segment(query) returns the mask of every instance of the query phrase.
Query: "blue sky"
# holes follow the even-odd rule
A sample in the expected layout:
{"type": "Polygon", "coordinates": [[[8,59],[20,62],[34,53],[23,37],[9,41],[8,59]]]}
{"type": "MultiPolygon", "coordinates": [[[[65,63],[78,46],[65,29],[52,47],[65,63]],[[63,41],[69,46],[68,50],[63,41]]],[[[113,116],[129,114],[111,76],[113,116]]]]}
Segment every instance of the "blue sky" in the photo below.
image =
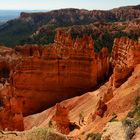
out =
{"type": "Polygon", "coordinates": [[[13,9],[30,10],[28,9],[35,10],[48,10],[64,8],[78,8],[83,9],[81,8],[88,9],[100,9],[104,10],[109,9],[116,7],[129,5],[133,5],[140,4],[140,0],[0,0],[0,9],[13,9]]]}

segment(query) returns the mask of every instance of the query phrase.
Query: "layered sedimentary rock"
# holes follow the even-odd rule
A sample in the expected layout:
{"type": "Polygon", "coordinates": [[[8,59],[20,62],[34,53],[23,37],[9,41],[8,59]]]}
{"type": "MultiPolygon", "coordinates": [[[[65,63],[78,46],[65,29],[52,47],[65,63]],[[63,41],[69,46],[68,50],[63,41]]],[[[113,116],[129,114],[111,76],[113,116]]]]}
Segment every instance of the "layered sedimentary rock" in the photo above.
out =
{"type": "MultiPolygon", "coordinates": [[[[75,96],[80,95],[86,92],[91,91],[98,85],[105,80],[109,73],[109,59],[108,50],[104,47],[99,54],[95,54],[94,49],[94,43],[91,37],[86,35],[82,38],[78,38],[74,41],[69,34],[67,34],[60,30],[58,30],[54,43],[47,46],[30,45],[18,46],[15,49],[15,59],[10,59],[12,63],[17,61],[16,65],[10,66],[8,81],[4,85],[4,86],[1,90],[1,94],[2,110],[0,113],[0,118],[6,118],[3,116],[10,116],[6,117],[7,123],[2,119],[0,124],[2,129],[14,130],[16,129],[23,130],[23,117],[32,114],[37,113],[61,101],[75,96]]],[[[64,122],[64,127],[69,125],[69,121],[67,119],[65,124],[64,122]]],[[[51,120],[58,121],[59,117],[58,118],[54,116],[51,120]]],[[[63,131],[64,133],[68,133],[69,129],[65,128],[63,131]]],[[[61,121],[59,126],[57,122],[57,124],[58,129],[61,125],[61,121]]]]}
{"type": "Polygon", "coordinates": [[[20,61],[21,56],[16,52],[15,51],[15,50],[11,48],[7,48],[3,46],[0,46],[0,83],[4,84],[6,81],[7,80],[9,81],[10,74],[10,70],[12,73],[12,71],[15,67],[20,61]]]}
{"type": "Polygon", "coordinates": [[[109,68],[109,58],[107,49],[104,48],[98,55],[94,53],[94,46],[93,41],[91,37],[85,35],[82,39],[77,38],[76,40],[73,40],[69,34],[67,34],[60,30],[57,34],[55,38],[55,43],[46,47],[42,46],[43,47],[26,45],[21,47],[17,47],[16,50],[24,56],[21,62],[16,68],[11,78],[13,87],[16,89],[14,93],[19,99],[19,103],[21,104],[23,113],[24,116],[35,113],[39,112],[65,99],[79,95],[88,91],[92,91],[98,84],[105,80],[104,77],[108,76],[109,68]]]}
{"type": "Polygon", "coordinates": [[[134,68],[140,61],[140,41],[134,41],[128,38],[119,38],[121,39],[116,39],[114,40],[114,44],[112,54],[112,64],[114,68],[113,76],[112,79],[113,87],[117,88],[118,87],[127,80],[127,79],[131,74],[134,68]]]}
{"type": "MultiPolygon", "coordinates": [[[[32,45],[18,46],[16,49],[16,53],[22,54],[22,61],[16,66],[11,75],[9,89],[11,90],[1,92],[1,100],[4,101],[5,105],[1,102],[2,111],[0,114],[0,119],[7,115],[6,119],[11,123],[7,124],[3,118],[0,124],[2,129],[6,128],[10,130],[16,129],[21,130],[23,129],[23,116],[24,116],[38,112],[62,100],[78,95],[82,94],[82,92],[90,91],[101,82],[103,81],[105,76],[108,76],[109,68],[109,58],[107,50],[104,48],[99,54],[95,54],[93,50],[94,45],[92,39],[86,35],[82,39],[78,38],[74,40],[68,35],[61,31],[59,31],[55,39],[55,43],[48,46],[36,46],[32,45]],[[6,96],[7,100],[3,100],[6,96]]],[[[133,41],[127,38],[115,39],[111,60],[114,70],[109,82],[98,90],[92,93],[88,93],[82,96],[67,100],[46,111],[38,115],[37,118],[34,116],[27,117],[25,120],[25,128],[29,129],[35,126],[42,126],[51,125],[60,132],[67,134],[72,131],[78,131],[86,127],[89,122],[91,129],[94,123],[94,130],[101,130],[111,118],[114,111],[118,114],[120,118],[129,111],[132,106],[132,98],[135,92],[135,96],[139,96],[139,66],[136,65],[140,63],[140,46],[139,41],[133,41]],[[130,77],[133,71],[135,68],[134,74],[130,77]],[[124,84],[124,82],[129,78],[128,82],[124,84]],[[115,105],[119,102],[119,106],[115,105]],[[39,119],[41,116],[42,120],[39,119]],[[120,89],[120,85],[122,85],[120,89]]]]}
{"type": "Polygon", "coordinates": [[[62,106],[59,104],[56,105],[55,113],[51,120],[50,121],[51,125],[50,123],[50,127],[52,127],[56,128],[60,132],[64,134],[69,134],[70,130],[70,122],[68,114],[69,114],[69,109],[64,107],[65,106],[62,106]]]}
{"type": "Polygon", "coordinates": [[[0,121],[0,129],[7,130],[14,130],[19,129],[17,130],[22,130],[24,129],[23,122],[23,117],[21,108],[18,103],[17,97],[14,94],[14,88],[11,84],[10,76],[15,67],[20,61],[20,55],[16,54],[14,49],[8,48],[1,46],[0,49],[0,121]]]}
{"type": "Polygon", "coordinates": [[[1,119],[0,124],[0,129],[5,130],[17,130],[21,131],[24,130],[23,120],[22,109],[18,102],[17,97],[12,93],[14,92],[12,87],[8,84],[5,84],[2,88],[1,86],[0,95],[0,121],[1,119]]]}
{"type": "MultiPolygon", "coordinates": [[[[75,124],[80,127],[72,129],[69,134],[71,136],[75,136],[77,140],[79,135],[82,140],[86,139],[88,134],[92,134],[103,133],[102,138],[106,139],[104,138],[112,137],[117,139],[118,137],[122,138],[126,134],[123,130],[127,130],[125,128],[123,129],[122,126],[123,126],[121,121],[125,119],[128,113],[130,114],[133,107],[136,108],[134,104],[135,100],[139,98],[140,100],[140,64],[138,64],[134,69],[133,73],[132,74],[126,82],[121,85],[122,86],[113,91],[113,97],[108,100],[107,100],[105,104],[99,100],[102,98],[103,94],[107,92],[109,87],[109,82],[108,82],[97,90],[93,92],[89,92],[84,94],[84,95],[70,99],[64,101],[59,104],[62,107],[64,107],[64,109],[60,108],[62,110],[57,112],[62,112],[62,116],[60,115],[61,113],[56,113],[57,111],[56,110],[57,106],[51,108],[38,114],[31,115],[24,118],[25,128],[26,129],[30,129],[34,127],[42,127],[47,126],[47,125],[51,119],[52,118],[57,118],[58,116],[58,125],[64,122],[63,114],[66,114],[66,118],[69,117],[67,120],[68,120],[74,124],[75,124]],[[104,126],[105,127],[107,123],[112,121],[112,122],[110,126],[105,128],[104,130],[108,130],[107,131],[103,131],[104,126]],[[67,112],[65,108],[69,110],[67,112]],[[116,138],[116,132],[118,136],[116,138]],[[112,131],[112,130],[116,130],[116,131],[112,131]],[[121,134],[121,136],[119,135],[118,134],[121,134]]],[[[58,130],[56,131],[64,132],[62,128],[54,127],[58,130]]],[[[68,130],[68,123],[64,123],[68,130]]]]}

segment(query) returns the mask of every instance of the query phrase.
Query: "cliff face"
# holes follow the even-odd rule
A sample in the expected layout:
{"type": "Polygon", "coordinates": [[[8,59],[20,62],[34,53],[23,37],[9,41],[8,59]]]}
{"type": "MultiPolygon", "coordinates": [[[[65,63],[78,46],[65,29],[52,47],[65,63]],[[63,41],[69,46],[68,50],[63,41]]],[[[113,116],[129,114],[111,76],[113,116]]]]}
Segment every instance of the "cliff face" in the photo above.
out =
{"type": "Polygon", "coordinates": [[[112,54],[112,64],[114,68],[113,77],[112,75],[113,81],[113,87],[117,88],[118,87],[127,80],[127,78],[131,75],[134,68],[140,61],[140,42],[138,41],[134,41],[130,39],[126,38],[115,39],[112,54]]]}
{"type": "Polygon", "coordinates": [[[51,46],[39,48],[30,46],[24,46],[21,51],[22,54],[26,54],[26,57],[23,58],[21,64],[18,65],[15,71],[12,76],[13,85],[15,88],[15,94],[21,97],[21,102],[24,116],[35,113],[39,112],[55,104],[55,103],[74,96],[80,95],[88,91],[92,91],[98,84],[107,79],[103,78],[108,76],[109,68],[109,58],[107,49],[104,48],[99,55],[95,54],[93,49],[93,41],[89,36],[85,36],[81,39],[72,40],[70,35],[68,35],[61,31],[58,31],[55,39],[55,43],[50,45],[51,46]]]}
{"type": "MultiPolygon", "coordinates": [[[[109,87],[109,83],[107,83],[94,92],[89,92],[79,97],[77,97],[61,102],[60,105],[61,106],[68,109],[69,111],[69,121],[74,123],[80,127],[78,131],[76,127],[70,134],[73,135],[78,135],[84,131],[88,131],[88,134],[92,129],[92,132],[102,132],[103,128],[106,124],[113,116],[112,117],[113,112],[117,115],[116,119],[121,120],[122,120],[133,107],[135,98],[140,96],[139,86],[140,84],[140,65],[137,65],[133,73],[126,82],[121,85],[122,86],[113,91],[113,96],[107,101],[102,100],[104,101],[99,100],[102,99],[105,94],[108,94],[109,97],[109,93],[107,92],[109,87]],[[101,117],[99,112],[103,112],[103,110],[105,107],[106,104],[106,110],[104,110],[104,115],[102,116],[101,117]],[[104,102],[106,103],[102,103],[100,102],[104,102]],[[83,117],[83,122],[82,120],[83,117]]],[[[56,112],[55,108],[57,107],[53,107],[51,108],[36,115],[37,114],[29,116],[28,116],[24,118],[25,129],[30,129],[35,126],[40,127],[46,126],[54,115],[56,118],[56,112]],[[42,119],[40,121],[40,118],[44,118],[42,119]]],[[[58,124],[62,123],[64,119],[61,119],[60,119],[60,115],[58,115],[59,119],[60,120],[61,120],[58,124]]],[[[58,129],[58,131],[62,131],[60,130],[58,129]]],[[[62,117],[63,118],[63,114],[62,117]]]]}
{"type": "Polygon", "coordinates": [[[63,101],[55,106],[43,112],[36,115],[32,115],[29,117],[25,117],[24,120],[25,129],[30,129],[35,126],[38,127],[48,126],[50,122],[55,129],[60,132],[63,133],[69,132],[69,135],[74,136],[78,139],[78,135],[82,139],[86,139],[87,135],[91,132],[97,134],[97,132],[104,133],[102,137],[104,139],[110,137],[114,137],[118,138],[119,132],[124,134],[120,136],[127,135],[124,131],[120,131],[120,128],[115,126],[116,127],[107,128],[110,130],[104,132],[103,129],[107,123],[113,121],[118,120],[117,125],[121,124],[125,131],[127,127],[123,125],[121,121],[127,116],[128,112],[131,113],[132,108],[136,108],[136,98],[137,100],[137,105],[139,105],[140,93],[139,86],[140,88],[140,46],[139,41],[134,41],[126,38],[115,39],[114,43],[111,61],[114,69],[109,81],[97,90],[93,92],[88,92],[81,96],[76,97],[68,100],[63,101]],[[70,124],[73,124],[73,129],[70,129],[70,124]],[[64,127],[60,127],[60,124],[63,124],[64,127]],[[39,122],[40,118],[45,118],[40,121],[39,122]],[[64,113],[66,117],[64,118],[64,113]]]}
{"type": "Polygon", "coordinates": [[[5,84],[2,88],[1,86],[0,95],[0,121],[1,119],[0,124],[0,129],[3,130],[17,130],[21,131],[24,130],[23,118],[22,111],[21,107],[18,102],[18,98],[12,93],[14,92],[12,87],[8,84],[5,84]]]}
{"type": "MultiPolygon", "coordinates": [[[[109,74],[109,59],[108,50],[104,47],[99,54],[95,54],[94,49],[94,43],[91,37],[85,35],[82,39],[78,38],[75,40],[72,39],[70,35],[60,30],[59,30],[56,35],[54,43],[47,46],[28,45],[20,46],[15,47],[15,54],[20,56],[17,65],[11,68],[8,87],[2,88],[2,92],[6,94],[2,95],[1,93],[1,101],[3,101],[6,95],[7,100],[2,106],[2,113],[0,113],[0,117],[3,118],[3,116],[9,116],[6,120],[10,122],[6,124],[4,120],[1,121],[1,126],[4,130],[6,128],[10,130],[16,129],[23,130],[23,116],[25,116],[40,112],[53,105],[61,101],[75,96],[80,95],[86,92],[94,90],[99,84],[106,80],[109,74]]],[[[53,119],[57,122],[57,116],[53,119]]],[[[66,120],[67,125],[69,124],[68,120],[66,120]]],[[[70,130],[68,129],[66,133],[70,130]]],[[[60,127],[60,125],[57,126],[60,127]]]]}
{"type": "Polygon", "coordinates": [[[137,6],[132,6],[124,7],[116,8],[112,10],[112,13],[115,14],[115,17],[120,20],[126,20],[131,21],[129,20],[136,19],[138,16],[139,18],[140,10],[140,5],[135,5],[137,6]]]}
{"type": "MultiPolygon", "coordinates": [[[[58,30],[54,43],[47,46],[29,45],[19,46],[15,48],[14,54],[8,51],[9,61],[7,61],[7,57],[5,57],[5,62],[8,62],[7,65],[11,71],[7,80],[1,87],[0,102],[1,107],[0,116],[1,120],[0,125],[2,129],[15,130],[23,130],[23,117],[32,114],[37,113],[61,101],[93,90],[108,77],[110,68],[109,65],[109,59],[108,50],[104,47],[97,55],[94,51],[94,43],[91,37],[85,35],[84,37],[73,40],[69,34],[67,34],[61,30],[58,30]],[[8,65],[11,61],[13,65],[8,65]]],[[[88,108],[88,104],[95,103],[90,106],[94,109],[91,113],[91,108],[83,114],[87,113],[87,123],[95,120],[99,117],[103,118],[107,111],[110,115],[108,108],[112,109],[108,103],[113,98],[116,91],[130,76],[137,65],[140,61],[140,45],[139,41],[133,41],[127,38],[115,39],[111,59],[113,69],[113,73],[105,87],[95,91],[94,95],[86,94],[80,97],[74,98],[72,102],[66,101],[62,106],[58,104],[55,110],[52,110],[51,117],[48,113],[47,123],[51,122],[54,128],[63,133],[67,134],[76,128],[79,129],[85,125],[85,118],[76,103],[77,102],[81,101],[81,105],[86,105],[82,108],[88,108]],[[77,110],[79,114],[78,119],[73,113],[77,110]]],[[[30,119],[24,124],[26,129],[34,126],[34,124],[30,125],[30,119]]]]}
{"type": "Polygon", "coordinates": [[[23,122],[23,117],[21,108],[18,103],[17,97],[12,93],[14,93],[14,89],[12,85],[11,84],[11,79],[10,79],[12,72],[13,71],[15,67],[20,61],[20,57],[18,54],[17,55],[13,49],[4,47],[0,47],[0,121],[0,129],[7,130],[14,130],[19,129],[17,130],[22,130],[24,129],[23,122]]]}
{"type": "Polygon", "coordinates": [[[129,6],[117,8],[110,10],[107,11],[103,10],[90,10],[92,11],[81,9],[83,10],[71,8],[65,9],[55,10],[47,12],[31,13],[26,13],[22,12],[20,16],[20,19],[24,21],[29,21],[25,19],[27,19],[31,18],[32,20],[33,21],[38,23],[40,19],[43,22],[48,22],[51,24],[56,24],[54,23],[61,24],[61,22],[66,23],[67,21],[70,25],[72,23],[76,25],[77,24],[84,23],[82,22],[89,23],[97,21],[126,21],[131,20],[137,18],[139,18],[140,10],[140,5],[135,5],[137,6],[129,6]],[[61,20],[58,20],[59,19],[61,20]]]}

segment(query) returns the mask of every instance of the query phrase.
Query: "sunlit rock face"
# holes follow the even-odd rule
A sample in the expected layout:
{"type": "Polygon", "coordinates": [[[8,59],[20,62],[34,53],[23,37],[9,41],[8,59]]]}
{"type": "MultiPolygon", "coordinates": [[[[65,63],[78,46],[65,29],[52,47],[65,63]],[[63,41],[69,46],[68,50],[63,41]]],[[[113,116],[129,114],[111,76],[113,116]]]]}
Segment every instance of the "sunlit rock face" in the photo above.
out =
{"type": "MultiPolygon", "coordinates": [[[[64,31],[59,30],[56,35],[54,43],[47,46],[29,45],[17,46],[12,54],[8,54],[8,59],[0,59],[4,62],[9,62],[1,66],[8,66],[9,70],[9,77],[6,82],[2,83],[1,82],[0,102],[0,128],[4,130],[23,130],[25,126],[23,124],[23,116],[28,116],[28,115],[37,113],[50,107],[63,100],[80,95],[89,91],[92,91],[106,79],[110,73],[109,58],[108,50],[104,47],[97,55],[94,51],[94,43],[91,37],[85,35],[82,39],[78,38],[73,40],[70,35],[63,32],[64,31]]],[[[97,104],[95,104],[95,115],[98,116],[103,117],[108,108],[106,103],[113,98],[115,89],[119,87],[129,78],[135,67],[140,61],[140,46],[139,41],[133,41],[127,38],[121,38],[114,41],[112,54],[111,61],[113,68],[113,73],[107,85],[106,89],[102,91],[104,98],[100,98],[95,94],[94,100],[96,100],[97,104]]],[[[71,121],[68,114],[70,110],[62,106],[62,107],[58,105],[58,111],[53,115],[52,120],[57,128],[61,131],[66,134],[70,132],[71,121]],[[64,118],[61,123],[61,112],[65,116],[67,115],[66,121],[64,118]],[[65,125],[61,128],[61,124],[65,125]]],[[[84,99],[86,99],[83,95],[84,99]]]]}
{"type": "Polygon", "coordinates": [[[21,107],[18,102],[17,97],[14,95],[13,94],[14,90],[13,92],[14,87],[13,89],[9,84],[6,83],[5,85],[1,87],[0,94],[0,121],[1,119],[0,124],[0,129],[3,130],[17,130],[21,131],[24,130],[23,119],[22,111],[21,107]]]}
{"type": "Polygon", "coordinates": [[[8,76],[5,83],[3,83],[1,90],[0,98],[1,104],[1,109],[0,116],[1,120],[0,125],[2,129],[15,130],[24,130],[23,121],[23,116],[25,116],[40,112],[50,107],[63,100],[80,95],[88,91],[92,91],[99,85],[104,81],[105,81],[109,74],[109,59],[108,50],[105,48],[102,49],[99,54],[95,54],[94,49],[94,43],[91,37],[84,35],[83,38],[78,38],[74,40],[71,37],[71,35],[67,34],[60,30],[58,30],[53,44],[46,46],[31,45],[17,46],[13,51],[8,60],[8,62],[6,58],[4,61],[8,66],[7,70],[8,76]],[[3,118],[6,118],[7,124],[3,118]]]}
{"type": "MultiPolygon", "coordinates": [[[[116,138],[116,132],[118,134],[123,133],[120,135],[122,139],[127,136],[124,130],[126,130],[122,124],[122,120],[130,113],[133,107],[136,108],[136,104],[139,105],[140,90],[139,85],[140,87],[140,58],[139,41],[134,41],[127,38],[121,38],[114,41],[113,50],[111,60],[113,68],[113,73],[108,82],[106,83],[98,89],[92,92],[88,92],[80,96],[71,99],[65,100],[46,110],[38,114],[31,115],[24,118],[25,129],[30,129],[34,127],[42,127],[47,126],[51,124],[51,127],[62,133],[71,135],[76,136],[81,135],[80,138],[85,139],[83,132],[87,132],[85,135],[89,134],[89,132],[97,132],[102,133],[103,131],[102,139],[105,139],[109,137],[118,139],[118,135],[116,138]],[[111,126],[106,125],[109,121],[111,126]],[[118,121],[112,121],[112,119],[116,119],[118,121]],[[70,128],[72,124],[73,129],[70,128]],[[107,133],[106,129],[109,130],[107,133]],[[114,132],[111,130],[115,130],[114,132]]],[[[137,129],[134,138],[140,135],[137,129]]]]}
{"type": "Polygon", "coordinates": [[[116,88],[120,86],[120,85],[124,83],[131,74],[134,68],[138,63],[139,65],[140,59],[140,41],[134,41],[128,38],[119,38],[114,40],[114,44],[112,54],[112,64],[114,68],[113,77],[113,86],[116,88]]]}
{"type": "Polygon", "coordinates": [[[5,130],[23,130],[24,128],[23,122],[23,118],[21,106],[20,107],[17,98],[14,94],[14,88],[11,83],[11,76],[12,72],[16,66],[20,61],[21,56],[17,54],[16,53],[14,49],[3,47],[5,46],[0,46],[0,129],[5,130]]]}
{"type": "Polygon", "coordinates": [[[39,112],[65,99],[80,95],[88,91],[92,91],[98,84],[105,80],[104,76],[105,77],[109,76],[108,75],[109,69],[109,59],[108,50],[104,47],[98,55],[94,53],[94,46],[93,41],[91,37],[85,35],[82,39],[77,38],[76,40],[73,40],[70,35],[67,34],[60,30],[59,30],[56,35],[54,43],[46,47],[35,46],[27,45],[23,46],[19,46],[15,49],[24,56],[20,64],[16,67],[15,71],[12,76],[12,83],[15,90],[14,94],[19,98],[19,103],[21,104],[24,116],[35,113],[39,112]]]}

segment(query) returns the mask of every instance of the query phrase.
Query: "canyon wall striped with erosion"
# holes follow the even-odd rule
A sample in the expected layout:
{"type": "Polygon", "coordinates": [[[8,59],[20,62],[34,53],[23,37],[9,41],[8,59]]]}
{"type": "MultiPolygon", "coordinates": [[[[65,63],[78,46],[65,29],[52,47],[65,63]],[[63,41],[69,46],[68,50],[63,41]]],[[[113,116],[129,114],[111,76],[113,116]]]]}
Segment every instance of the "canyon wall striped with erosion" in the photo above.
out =
{"type": "MultiPolygon", "coordinates": [[[[96,108],[95,114],[103,117],[105,110],[106,102],[112,98],[111,92],[123,84],[129,77],[132,73],[134,68],[140,61],[140,41],[134,41],[130,39],[126,38],[115,39],[112,52],[112,56],[110,59],[107,48],[103,48],[97,55],[94,51],[94,42],[90,36],[84,35],[83,38],[72,39],[70,35],[60,30],[57,33],[55,38],[54,43],[46,46],[32,45],[17,46],[15,49],[11,49],[3,48],[0,52],[0,77],[0,88],[0,128],[4,130],[24,130],[23,117],[40,112],[56,104],[57,103],[69,98],[81,95],[89,91],[93,91],[109,78],[110,72],[110,62],[113,68],[113,73],[109,80],[108,87],[107,91],[104,96],[99,102],[96,108]]],[[[57,120],[57,113],[56,115],[53,120],[57,120]]],[[[69,110],[66,110],[67,114],[69,113],[69,110]]],[[[69,128],[66,130],[69,131],[69,128]]]]}
{"type": "MultiPolygon", "coordinates": [[[[77,140],[79,135],[81,135],[81,139],[87,139],[83,136],[88,136],[88,134],[106,133],[107,136],[103,135],[104,139],[108,138],[113,136],[112,131],[118,132],[118,130],[120,134],[120,129],[118,128],[114,130],[114,127],[109,129],[111,129],[110,134],[105,131],[105,126],[110,122],[114,123],[114,122],[122,124],[121,123],[122,120],[126,119],[128,112],[131,113],[132,108],[136,108],[136,104],[138,105],[139,100],[140,96],[140,65],[140,42],[129,39],[122,37],[124,38],[115,39],[114,42],[112,53],[110,60],[113,68],[113,74],[110,76],[109,81],[96,90],[92,92],[87,92],[81,96],[66,100],[61,102],[57,104],[53,107],[46,110],[38,114],[31,115],[24,118],[24,123],[25,131],[34,127],[42,127],[47,126],[53,128],[59,132],[73,136],[75,136],[77,140]],[[40,118],[44,118],[41,121],[40,118]]],[[[118,134],[115,133],[116,139],[118,139],[118,134]]]]}
{"type": "MultiPolygon", "coordinates": [[[[23,58],[21,63],[16,67],[15,71],[11,77],[13,82],[12,84],[15,88],[15,94],[20,96],[22,98],[23,112],[24,116],[39,112],[53,105],[56,103],[68,98],[83,94],[83,93],[94,90],[97,85],[104,81],[104,77],[108,77],[109,67],[109,57],[107,49],[105,47],[98,55],[94,53],[93,41],[89,36],[85,36],[81,39],[77,39],[74,42],[68,34],[68,36],[64,33],[60,31],[56,36],[55,43],[41,49],[40,47],[36,48],[31,46],[24,46],[25,48],[29,48],[29,52],[23,58]]],[[[22,49],[22,47],[15,48],[18,50],[22,49]]]]}
{"type": "Polygon", "coordinates": [[[113,89],[117,88],[123,84],[131,75],[136,65],[140,63],[140,40],[136,41],[134,41],[128,38],[122,37],[123,38],[118,38],[114,40],[114,43],[112,53],[111,61],[113,69],[113,74],[110,79],[110,83],[113,89]]]}
{"type": "Polygon", "coordinates": [[[1,103],[0,120],[1,118],[0,125],[1,129],[16,130],[24,130],[23,117],[29,115],[40,112],[50,107],[63,100],[76,96],[80,95],[89,91],[92,91],[96,88],[108,78],[110,73],[110,69],[109,56],[107,48],[103,48],[97,55],[94,51],[94,42],[90,36],[84,35],[83,38],[72,39],[70,35],[63,32],[64,31],[59,30],[55,38],[54,43],[47,46],[30,45],[18,46],[14,49],[11,55],[6,55],[8,58],[8,64],[12,63],[13,64],[9,69],[9,79],[6,79],[2,86],[0,99],[1,103]]]}

